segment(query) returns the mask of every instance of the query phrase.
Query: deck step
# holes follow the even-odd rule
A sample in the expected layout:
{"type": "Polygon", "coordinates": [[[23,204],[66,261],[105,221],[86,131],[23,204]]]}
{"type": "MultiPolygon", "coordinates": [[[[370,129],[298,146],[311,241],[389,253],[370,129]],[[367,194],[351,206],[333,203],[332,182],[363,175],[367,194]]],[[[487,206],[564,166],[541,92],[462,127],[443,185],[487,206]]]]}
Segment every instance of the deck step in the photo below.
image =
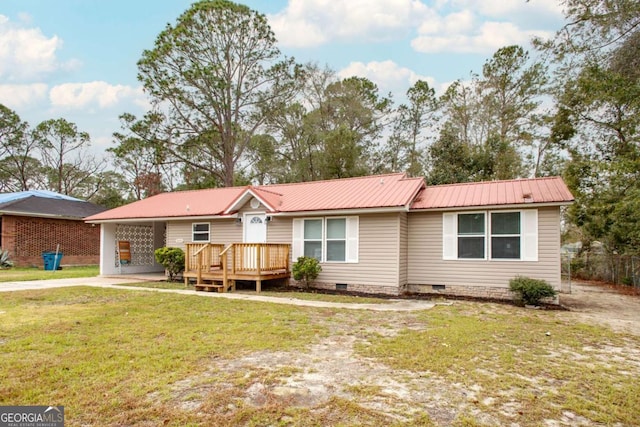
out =
{"type": "Polygon", "coordinates": [[[211,291],[219,292],[223,287],[223,285],[219,284],[195,284],[194,287],[195,291],[200,291],[213,292],[211,291]]]}

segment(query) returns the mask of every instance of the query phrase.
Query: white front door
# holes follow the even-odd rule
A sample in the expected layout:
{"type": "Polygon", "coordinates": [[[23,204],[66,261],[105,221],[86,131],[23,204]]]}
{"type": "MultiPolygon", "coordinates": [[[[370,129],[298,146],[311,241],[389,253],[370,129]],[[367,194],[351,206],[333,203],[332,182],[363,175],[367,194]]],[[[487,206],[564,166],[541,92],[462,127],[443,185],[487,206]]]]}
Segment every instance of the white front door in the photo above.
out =
{"type": "MultiPolygon", "coordinates": [[[[267,234],[266,219],[266,215],[257,213],[248,213],[244,215],[244,243],[266,243],[267,234]]],[[[257,247],[249,247],[244,249],[244,262],[246,268],[257,268],[257,258],[258,256],[257,247]]],[[[264,256],[264,247],[260,255],[264,256]]],[[[264,257],[260,264],[264,264],[264,257]]]]}
{"type": "Polygon", "coordinates": [[[244,215],[244,243],[266,243],[267,236],[266,215],[258,213],[248,213],[244,215]]]}

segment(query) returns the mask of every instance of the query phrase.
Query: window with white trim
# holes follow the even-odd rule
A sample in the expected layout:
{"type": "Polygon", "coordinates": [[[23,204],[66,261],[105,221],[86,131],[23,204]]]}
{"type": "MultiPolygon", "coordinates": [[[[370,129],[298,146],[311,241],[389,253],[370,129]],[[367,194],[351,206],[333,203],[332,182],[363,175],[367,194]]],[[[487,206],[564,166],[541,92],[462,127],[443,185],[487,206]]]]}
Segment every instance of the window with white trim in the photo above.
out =
{"type": "Polygon", "coordinates": [[[293,219],[293,256],[295,260],[300,256],[314,257],[321,262],[358,263],[358,232],[359,224],[358,217],[327,217],[323,218],[293,219]]]}
{"type": "Polygon", "coordinates": [[[458,259],[463,260],[507,260],[538,261],[538,212],[535,208],[519,211],[491,211],[463,213],[443,213],[443,259],[448,260],[458,259]]]}
{"type": "Polygon", "coordinates": [[[457,219],[457,223],[458,259],[485,259],[485,213],[471,213],[469,214],[458,214],[457,219]]]}
{"type": "Polygon", "coordinates": [[[322,247],[323,225],[323,219],[310,219],[308,220],[304,220],[304,233],[303,237],[304,241],[304,256],[315,258],[319,261],[322,261],[322,247]]]}
{"type": "Polygon", "coordinates": [[[327,230],[326,235],[326,261],[346,261],[346,218],[327,218],[326,221],[327,230]]]}
{"type": "Polygon", "coordinates": [[[520,212],[491,212],[491,259],[520,259],[521,249],[521,241],[520,212]]]}
{"type": "Polygon", "coordinates": [[[192,242],[210,242],[210,223],[192,223],[192,242]]]}

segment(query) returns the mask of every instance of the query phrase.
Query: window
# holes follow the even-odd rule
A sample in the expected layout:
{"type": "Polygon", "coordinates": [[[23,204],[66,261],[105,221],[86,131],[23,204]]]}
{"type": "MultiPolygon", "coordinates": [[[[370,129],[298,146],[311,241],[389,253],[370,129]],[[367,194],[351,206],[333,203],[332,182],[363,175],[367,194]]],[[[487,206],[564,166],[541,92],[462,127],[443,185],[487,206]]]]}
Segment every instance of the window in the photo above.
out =
{"type": "Polygon", "coordinates": [[[485,259],[485,217],[484,213],[473,213],[471,214],[459,214],[457,218],[458,246],[458,258],[467,259],[485,259]]]}
{"type": "Polygon", "coordinates": [[[294,259],[300,256],[314,257],[321,262],[336,262],[349,263],[358,262],[358,217],[343,217],[339,218],[327,218],[293,219],[293,253],[294,259]]]}
{"type": "Polygon", "coordinates": [[[318,261],[322,261],[322,247],[323,221],[320,219],[304,220],[304,256],[318,259],[318,261]]]}
{"type": "Polygon", "coordinates": [[[210,223],[192,223],[192,242],[210,242],[210,223]]]}
{"type": "Polygon", "coordinates": [[[520,212],[508,212],[504,213],[491,213],[491,257],[494,259],[520,259],[521,250],[520,223],[520,212]]]}
{"type": "Polygon", "coordinates": [[[340,261],[344,262],[346,259],[346,218],[340,218],[338,219],[326,219],[327,227],[327,233],[326,237],[327,247],[327,261],[340,261]]]}
{"type": "Polygon", "coordinates": [[[473,260],[507,260],[538,261],[538,209],[528,209],[520,211],[491,211],[467,213],[444,213],[442,218],[443,222],[443,259],[448,260],[464,259],[473,260]]]}

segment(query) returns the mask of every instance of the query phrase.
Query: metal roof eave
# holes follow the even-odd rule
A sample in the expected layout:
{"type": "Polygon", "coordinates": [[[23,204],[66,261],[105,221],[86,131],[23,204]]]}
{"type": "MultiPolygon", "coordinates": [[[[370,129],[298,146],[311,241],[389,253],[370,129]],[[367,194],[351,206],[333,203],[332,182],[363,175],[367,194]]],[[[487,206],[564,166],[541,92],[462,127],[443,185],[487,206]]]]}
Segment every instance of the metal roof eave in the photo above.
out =
{"type": "Polygon", "coordinates": [[[146,217],[126,218],[122,218],[89,220],[85,220],[85,222],[98,224],[103,223],[133,223],[146,222],[169,221],[178,221],[201,220],[211,220],[234,219],[238,217],[237,213],[227,215],[195,215],[187,216],[165,217],[146,217]]]}
{"type": "Polygon", "coordinates": [[[534,203],[536,202],[498,205],[478,205],[468,206],[448,207],[426,208],[411,208],[409,212],[428,212],[473,210],[506,209],[524,209],[528,208],[551,207],[567,206],[573,204],[575,201],[569,201],[567,202],[548,202],[534,203]]]}

